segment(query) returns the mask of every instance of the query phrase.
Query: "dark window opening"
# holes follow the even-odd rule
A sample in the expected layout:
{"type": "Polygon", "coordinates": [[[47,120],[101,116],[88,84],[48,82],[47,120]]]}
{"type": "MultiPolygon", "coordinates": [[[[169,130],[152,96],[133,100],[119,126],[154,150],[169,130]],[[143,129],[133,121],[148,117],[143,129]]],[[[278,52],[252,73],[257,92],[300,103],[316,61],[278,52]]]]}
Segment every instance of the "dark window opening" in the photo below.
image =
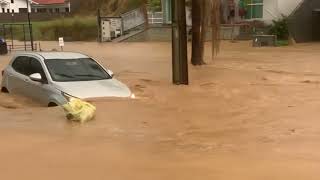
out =
{"type": "Polygon", "coordinates": [[[22,13],[27,13],[27,11],[28,13],[27,8],[19,8],[19,12],[22,13]]]}
{"type": "Polygon", "coordinates": [[[38,12],[43,13],[47,12],[47,9],[43,8],[39,8],[38,11],[38,12]]]}

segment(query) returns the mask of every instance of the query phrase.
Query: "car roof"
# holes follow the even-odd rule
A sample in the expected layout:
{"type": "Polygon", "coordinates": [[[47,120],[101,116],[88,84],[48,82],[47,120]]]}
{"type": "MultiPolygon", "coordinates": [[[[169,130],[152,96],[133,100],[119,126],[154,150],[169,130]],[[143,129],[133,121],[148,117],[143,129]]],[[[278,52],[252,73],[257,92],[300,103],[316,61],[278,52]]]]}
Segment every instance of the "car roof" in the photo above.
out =
{"type": "Polygon", "coordinates": [[[74,52],[25,52],[23,53],[18,53],[17,56],[29,55],[38,56],[39,56],[45,59],[75,59],[84,58],[88,58],[88,56],[80,53],[74,52]]]}

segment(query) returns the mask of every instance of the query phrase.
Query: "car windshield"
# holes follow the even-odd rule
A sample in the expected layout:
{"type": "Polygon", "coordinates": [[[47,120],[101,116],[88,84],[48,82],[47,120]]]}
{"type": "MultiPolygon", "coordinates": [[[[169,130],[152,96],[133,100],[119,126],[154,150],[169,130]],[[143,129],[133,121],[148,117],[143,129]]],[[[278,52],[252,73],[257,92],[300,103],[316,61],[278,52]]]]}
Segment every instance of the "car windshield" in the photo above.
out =
{"type": "Polygon", "coordinates": [[[89,58],[81,58],[79,59],[49,59],[45,60],[45,63],[47,67],[53,81],[61,82],[82,81],[89,81],[98,80],[111,79],[112,77],[98,64],[93,60],[89,58]]]}

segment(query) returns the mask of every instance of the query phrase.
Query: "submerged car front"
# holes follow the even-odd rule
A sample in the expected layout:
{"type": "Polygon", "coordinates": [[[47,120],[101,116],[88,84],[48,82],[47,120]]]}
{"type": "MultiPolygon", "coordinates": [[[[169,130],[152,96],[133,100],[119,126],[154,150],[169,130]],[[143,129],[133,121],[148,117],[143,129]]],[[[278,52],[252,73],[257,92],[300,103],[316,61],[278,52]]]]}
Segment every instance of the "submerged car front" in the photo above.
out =
{"type": "Polygon", "coordinates": [[[52,80],[52,84],[59,92],[60,97],[55,97],[56,101],[58,101],[59,105],[67,103],[70,98],[75,97],[73,98],[88,99],[106,97],[134,98],[134,96],[126,85],[115,79],[100,65],[91,58],[80,58],[78,59],[53,59],[45,60],[45,63],[50,74],[52,80]]]}

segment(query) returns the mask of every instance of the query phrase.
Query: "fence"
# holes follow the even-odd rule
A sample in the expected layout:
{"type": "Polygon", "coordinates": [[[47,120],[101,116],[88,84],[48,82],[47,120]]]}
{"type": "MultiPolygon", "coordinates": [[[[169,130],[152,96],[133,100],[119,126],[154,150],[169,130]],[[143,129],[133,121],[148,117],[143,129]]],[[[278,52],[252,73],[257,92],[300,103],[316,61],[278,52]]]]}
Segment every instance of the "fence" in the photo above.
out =
{"type": "Polygon", "coordinates": [[[32,25],[30,29],[29,28],[28,24],[20,24],[16,23],[14,24],[2,24],[0,27],[0,36],[4,38],[7,44],[8,49],[9,51],[20,50],[28,51],[31,50],[35,50],[37,49],[37,45],[35,44],[32,45],[31,38],[30,38],[32,31],[32,25]],[[14,39],[17,39],[21,41],[17,41],[14,39]],[[31,29],[31,34],[30,32],[31,29]]]}
{"type": "Polygon", "coordinates": [[[148,12],[148,20],[149,24],[163,24],[163,12],[148,12]]]}
{"type": "Polygon", "coordinates": [[[141,25],[145,23],[145,18],[142,7],[134,10],[128,12],[121,15],[123,25],[123,29],[121,29],[125,32],[136,27],[141,25]]]}

